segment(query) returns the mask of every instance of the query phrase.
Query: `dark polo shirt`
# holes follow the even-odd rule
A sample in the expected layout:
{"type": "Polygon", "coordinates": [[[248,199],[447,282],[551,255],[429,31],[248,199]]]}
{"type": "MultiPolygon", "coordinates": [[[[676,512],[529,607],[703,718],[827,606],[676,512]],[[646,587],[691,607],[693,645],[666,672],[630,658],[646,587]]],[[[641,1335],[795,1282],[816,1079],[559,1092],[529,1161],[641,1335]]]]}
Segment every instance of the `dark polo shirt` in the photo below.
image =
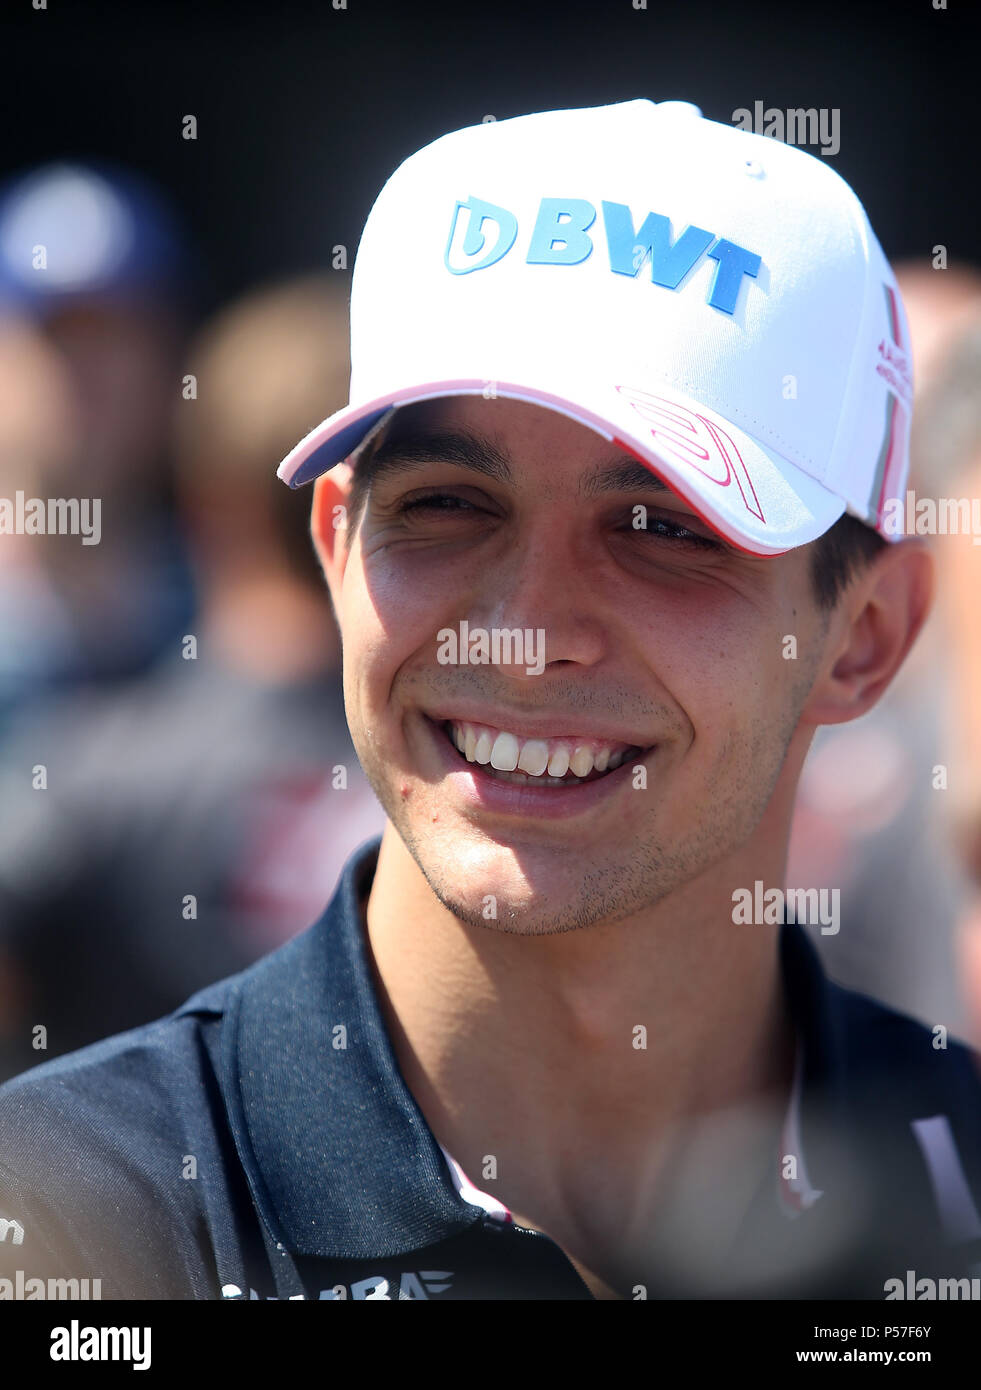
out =
{"type": "MultiPolygon", "coordinates": [[[[43,1064],[0,1087],[0,1297],[50,1296],[30,1280],[87,1279],[104,1299],[304,1298],[591,1299],[590,1292],[561,1248],[549,1236],[520,1227],[499,1201],[475,1189],[438,1144],[399,1071],[375,993],[362,910],[377,860],[377,838],[350,858],[328,907],[315,925],[247,970],[199,992],[168,1017],[43,1064]]],[[[952,1039],[942,1048],[931,1029],[828,980],[802,927],[786,922],[779,938],[782,976],[798,1039],[798,1075],[780,1144],[725,1258],[709,1272],[687,1263],[624,1274],[626,1297],[885,1298],[887,1279],[981,1276],[981,1083],[976,1056],[952,1039]]]]}

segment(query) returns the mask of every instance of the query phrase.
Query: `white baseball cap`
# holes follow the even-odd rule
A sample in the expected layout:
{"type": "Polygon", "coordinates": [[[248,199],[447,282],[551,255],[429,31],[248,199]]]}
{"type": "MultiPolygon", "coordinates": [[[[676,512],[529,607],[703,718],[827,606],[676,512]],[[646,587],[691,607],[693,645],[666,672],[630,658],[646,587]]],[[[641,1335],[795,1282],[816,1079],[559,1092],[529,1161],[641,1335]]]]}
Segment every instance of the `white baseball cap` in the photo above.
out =
{"type": "Polygon", "coordinates": [[[604,106],[546,112],[468,127],[443,136],[405,160],[384,185],[365,224],[351,280],[351,403],[316,426],[283,460],[277,475],[295,488],[352,456],[398,407],[441,396],[478,395],[530,401],[575,419],[642,460],[730,542],[755,554],[778,554],[816,539],[847,511],[894,539],[896,528],[882,524],[888,502],[905,495],[912,396],[908,328],[896,282],[858,197],[824,160],[767,137],[705,119],[693,104],[639,99],[604,106]]]}

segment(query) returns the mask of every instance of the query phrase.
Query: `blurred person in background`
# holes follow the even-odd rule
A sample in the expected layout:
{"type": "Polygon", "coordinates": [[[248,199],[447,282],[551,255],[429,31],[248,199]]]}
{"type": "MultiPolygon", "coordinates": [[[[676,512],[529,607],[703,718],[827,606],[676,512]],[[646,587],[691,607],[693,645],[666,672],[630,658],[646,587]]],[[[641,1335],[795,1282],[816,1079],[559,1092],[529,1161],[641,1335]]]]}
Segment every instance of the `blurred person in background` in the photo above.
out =
{"type": "MultiPolygon", "coordinates": [[[[945,738],[940,753],[950,776],[947,820],[958,861],[968,875],[974,892],[981,888],[981,611],[981,526],[971,534],[958,533],[938,536],[936,548],[938,581],[938,667],[945,673],[945,738]]],[[[939,490],[944,496],[972,501],[977,520],[981,523],[981,303],[945,359],[924,398],[920,436],[921,448],[930,448],[939,490]]]]}
{"type": "MultiPolygon", "coordinates": [[[[14,511],[18,491],[31,498],[38,494],[40,477],[57,471],[74,446],[79,423],[75,394],[66,368],[59,355],[30,319],[0,309],[0,497],[14,511]]],[[[73,640],[69,611],[51,583],[46,560],[51,537],[16,533],[16,514],[0,535],[0,741],[10,713],[25,696],[36,691],[73,640]]]]}
{"type": "Polygon", "coordinates": [[[131,172],[110,164],[53,163],[13,177],[0,190],[0,313],[31,319],[59,360],[74,412],[71,446],[46,455],[36,480],[38,496],[100,499],[102,532],[97,544],[81,545],[77,536],[52,534],[44,538],[42,587],[57,597],[49,622],[39,617],[33,655],[22,657],[21,699],[79,683],[122,679],[146,668],[186,625],[194,603],[186,552],[172,506],[171,410],[181,388],[181,363],[197,270],[174,214],[152,185],[131,172]]]}
{"type": "MultiPolygon", "coordinates": [[[[964,636],[971,625],[963,612],[952,629],[952,608],[973,603],[981,589],[981,551],[967,535],[926,535],[936,557],[938,601],[902,671],[880,703],[854,725],[819,729],[804,767],[792,831],[788,876],[789,886],[833,885],[842,891],[841,932],[811,935],[832,977],[956,1035],[981,1042],[973,996],[981,997],[981,974],[972,988],[958,954],[958,927],[971,897],[970,877],[953,813],[967,783],[977,783],[977,808],[981,810],[981,664],[971,685],[972,647],[981,661],[981,630],[976,645],[964,636]],[[972,743],[973,724],[975,757],[957,751],[972,743]]],[[[918,498],[981,497],[981,471],[970,472],[970,459],[981,456],[981,372],[971,356],[981,320],[981,273],[965,264],[938,271],[928,260],[900,264],[896,271],[909,319],[916,390],[909,488],[918,498]]]]}
{"type": "Polygon", "coordinates": [[[1,759],[0,794],[7,811],[0,834],[0,938],[23,982],[17,1027],[8,1026],[0,1067],[5,1075],[170,1011],[196,989],[247,964],[310,924],[322,910],[351,851],[383,828],[383,815],[358,765],[344,717],[338,633],[322,596],[322,578],[310,539],[308,502],[283,488],[270,467],[313,422],[345,402],[348,382],[346,281],[313,275],[255,292],[221,313],[198,337],[186,368],[197,392],[177,406],[177,498],[190,541],[201,607],[196,617],[151,671],[116,691],[75,694],[20,722],[1,759]],[[32,768],[47,768],[47,790],[32,788],[32,768]],[[36,1050],[32,1028],[47,1026],[47,1051],[36,1050]]]}
{"type": "MultiPolygon", "coordinates": [[[[70,448],[76,421],[70,384],[57,354],[30,320],[0,311],[0,498],[12,502],[19,489],[27,496],[36,495],[38,474],[70,448]]],[[[27,691],[39,685],[55,651],[63,649],[71,636],[67,615],[49,583],[43,560],[43,547],[48,539],[5,529],[0,537],[0,740],[11,711],[27,691]]],[[[0,1042],[26,1026],[24,1007],[28,990],[0,929],[0,1042]]]]}
{"type": "MultiPolygon", "coordinates": [[[[937,548],[940,641],[943,647],[937,658],[947,677],[945,684],[946,737],[940,754],[949,771],[949,790],[946,819],[963,884],[956,955],[969,1013],[969,1034],[981,1050],[981,603],[981,534],[940,536],[937,548]]],[[[981,507],[981,405],[981,304],[975,304],[973,316],[944,360],[924,403],[924,429],[934,441],[937,467],[948,496],[973,500],[977,511],[981,507]]]]}
{"type": "Polygon", "coordinates": [[[901,285],[911,331],[915,381],[918,394],[924,398],[962,335],[981,314],[981,271],[966,263],[951,263],[944,269],[936,269],[929,259],[915,259],[897,264],[896,273],[901,285]]]}

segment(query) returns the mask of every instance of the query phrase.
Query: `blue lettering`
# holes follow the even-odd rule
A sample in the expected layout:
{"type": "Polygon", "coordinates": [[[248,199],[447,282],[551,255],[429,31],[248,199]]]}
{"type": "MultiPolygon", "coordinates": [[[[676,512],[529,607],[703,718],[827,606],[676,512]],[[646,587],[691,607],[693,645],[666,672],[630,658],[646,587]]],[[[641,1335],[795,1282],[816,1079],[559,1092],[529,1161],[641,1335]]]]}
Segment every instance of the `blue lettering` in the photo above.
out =
{"type": "MultiPolygon", "coordinates": [[[[645,262],[650,259],[652,283],[675,291],[705,254],[718,263],[707,301],[710,306],[729,315],[734,314],[743,278],[757,278],[762,262],[759,255],[694,224],[686,226],[673,242],[670,218],[650,211],[639,230],[634,229],[631,209],[622,203],[601,201],[611,272],[636,278],[645,262]]],[[[458,275],[489,267],[506,255],[514,244],[518,230],[517,218],[508,210],[472,196],[456,204],[443,263],[450,272],[458,275]],[[484,230],[486,223],[496,224],[496,237],[491,245],[484,230]]],[[[591,255],[594,243],[587,233],[597,218],[593,204],[583,199],[542,198],[529,244],[526,263],[577,265],[591,255]]]]}
{"type": "Polygon", "coordinates": [[[526,260],[531,264],[579,264],[589,256],[594,245],[585,232],[596,219],[595,208],[586,200],[542,198],[526,260]],[[559,222],[561,216],[569,220],[559,222]]]}
{"type": "Polygon", "coordinates": [[[761,257],[727,240],[721,239],[707,254],[718,262],[718,267],[708,302],[711,306],[731,315],[734,311],[743,275],[756,279],[761,263],[761,257]]]}
{"type": "Polygon", "coordinates": [[[606,229],[611,269],[618,274],[636,276],[645,260],[651,256],[651,282],[675,290],[716,238],[714,233],[689,225],[672,245],[670,220],[665,216],[650,212],[638,233],[634,231],[631,211],[624,205],[604,201],[602,205],[606,229]]]}

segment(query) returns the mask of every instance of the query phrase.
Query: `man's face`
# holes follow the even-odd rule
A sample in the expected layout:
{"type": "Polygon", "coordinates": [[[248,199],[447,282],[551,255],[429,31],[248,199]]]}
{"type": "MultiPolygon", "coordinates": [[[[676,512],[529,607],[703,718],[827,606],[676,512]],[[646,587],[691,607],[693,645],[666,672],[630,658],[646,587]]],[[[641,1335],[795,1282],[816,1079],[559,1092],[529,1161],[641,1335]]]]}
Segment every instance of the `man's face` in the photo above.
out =
{"type": "Polygon", "coordinates": [[[358,757],[384,808],[438,899],[465,921],[507,931],[542,933],[616,920],[645,909],[751,840],[767,807],[824,651],[827,624],[810,591],[809,547],[764,559],[731,548],[636,460],[589,429],[550,410],[513,400],[460,396],[399,410],[377,456],[385,465],[373,479],[360,525],[328,576],[342,632],[346,710],[358,757]],[[535,742],[526,763],[558,771],[576,749],[625,758],[618,767],[554,787],[531,775],[523,783],[465,758],[447,732],[448,720],[496,740],[503,731],[535,742]],[[462,620],[474,630],[544,632],[544,667],[525,651],[497,650],[498,664],[461,663],[447,664],[446,628],[459,635],[462,620]],[[486,457],[486,468],[468,466],[463,449],[486,457]],[[786,659],[788,634],[796,637],[797,659],[786,659]]]}

